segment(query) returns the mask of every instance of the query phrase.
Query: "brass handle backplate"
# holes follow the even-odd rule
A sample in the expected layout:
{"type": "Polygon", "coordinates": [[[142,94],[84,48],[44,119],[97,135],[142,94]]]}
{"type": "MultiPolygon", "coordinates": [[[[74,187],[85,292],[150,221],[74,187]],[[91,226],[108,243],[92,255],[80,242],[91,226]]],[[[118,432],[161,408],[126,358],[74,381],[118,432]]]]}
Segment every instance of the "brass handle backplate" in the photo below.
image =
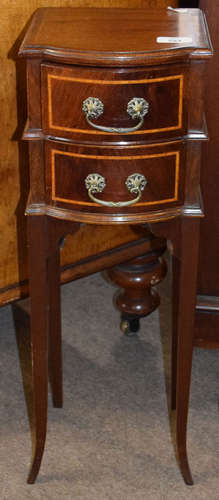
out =
{"type": "Polygon", "coordinates": [[[101,205],[109,207],[125,207],[133,205],[137,203],[140,199],[143,191],[147,183],[147,181],[144,175],[137,173],[132,174],[126,179],[125,183],[127,188],[129,192],[133,194],[137,194],[137,197],[132,200],[125,201],[121,202],[108,201],[100,200],[93,195],[96,193],[101,193],[106,186],[106,181],[104,177],[96,173],[92,173],[87,176],[85,180],[85,185],[88,191],[88,195],[92,201],[101,205]]]}
{"type": "Polygon", "coordinates": [[[104,110],[104,105],[101,100],[95,97],[88,97],[83,103],[83,109],[87,122],[94,128],[105,132],[112,133],[128,133],[136,131],[141,128],[144,122],[144,116],[148,113],[149,107],[149,103],[145,99],[136,97],[129,101],[127,105],[127,113],[134,119],[139,119],[138,124],[132,127],[121,128],[109,127],[98,125],[92,122],[91,119],[96,119],[103,114],[104,110]]]}

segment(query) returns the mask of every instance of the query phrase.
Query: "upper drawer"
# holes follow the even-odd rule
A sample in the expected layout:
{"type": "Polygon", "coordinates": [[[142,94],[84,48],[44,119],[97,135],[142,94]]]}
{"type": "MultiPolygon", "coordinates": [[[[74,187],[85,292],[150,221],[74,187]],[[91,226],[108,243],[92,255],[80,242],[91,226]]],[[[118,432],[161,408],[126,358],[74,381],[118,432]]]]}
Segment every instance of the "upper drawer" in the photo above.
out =
{"type": "Polygon", "coordinates": [[[148,69],[131,69],[127,70],[116,69],[84,68],[42,64],[42,108],[43,130],[48,135],[84,141],[111,141],[115,142],[123,140],[132,141],[147,140],[151,138],[180,136],[186,132],[186,107],[185,90],[187,86],[187,75],[186,66],[168,65],[164,68],[148,69]],[[83,111],[84,100],[88,104],[83,111]],[[122,129],[117,132],[111,129],[122,129]],[[96,130],[95,125],[102,128],[96,130]],[[92,101],[86,101],[90,97],[92,101]],[[87,112],[88,121],[85,112],[87,112]]]}

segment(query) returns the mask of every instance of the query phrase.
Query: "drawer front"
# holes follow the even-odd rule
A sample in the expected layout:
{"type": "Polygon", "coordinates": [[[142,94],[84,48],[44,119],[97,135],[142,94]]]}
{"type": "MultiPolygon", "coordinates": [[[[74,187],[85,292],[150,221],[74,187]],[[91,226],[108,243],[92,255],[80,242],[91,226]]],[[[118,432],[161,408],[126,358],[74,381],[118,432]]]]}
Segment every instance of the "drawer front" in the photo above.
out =
{"type": "Polygon", "coordinates": [[[42,93],[43,129],[46,134],[59,137],[74,138],[86,141],[90,140],[101,141],[116,141],[121,138],[133,141],[147,140],[151,137],[163,137],[179,136],[185,132],[186,114],[185,107],[184,90],[186,86],[186,70],[173,66],[167,70],[163,68],[149,71],[141,69],[137,70],[106,70],[90,68],[64,67],[42,64],[42,93]],[[95,98],[94,107],[95,114],[101,113],[96,118],[89,114],[91,124],[87,122],[85,112],[89,113],[91,108],[83,110],[83,104],[89,98],[95,98]],[[135,107],[135,98],[144,100],[143,108],[135,107]],[[123,130],[115,133],[114,128],[123,130]],[[145,113],[141,122],[141,113],[145,113]],[[97,130],[94,125],[102,128],[97,130]],[[140,129],[136,129],[140,123],[140,129]]]}
{"type": "Polygon", "coordinates": [[[153,210],[165,210],[170,207],[183,205],[184,199],[184,181],[185,173],[184,148],[183,144],[178,142],[170,145],[159,145],[152,147],[141,147],[137,148],[127,147],[122,149],[116,148],[102,148],[67,146],[54,141],[46,141],[46,168],[47,204],[79,211],[93,213],[124,214],[129,213],[143,213],[153,210]],[[130,183],[137,181],[132,177],[137,174],[145,178],[144,184],[146,184],[138,199],[140,189],[130,193],[130,183]],[[93,198],[89,193],[89,178],[94,174],[103,179],[100,183],[100,190],[93,193],[93,198]],[[101,199],[107,206],[98,203],[101,199]],[[112,201],[120,204],[112,206],[112,201]],[[126,180],[131,177],[131,181],[126,180]]]}

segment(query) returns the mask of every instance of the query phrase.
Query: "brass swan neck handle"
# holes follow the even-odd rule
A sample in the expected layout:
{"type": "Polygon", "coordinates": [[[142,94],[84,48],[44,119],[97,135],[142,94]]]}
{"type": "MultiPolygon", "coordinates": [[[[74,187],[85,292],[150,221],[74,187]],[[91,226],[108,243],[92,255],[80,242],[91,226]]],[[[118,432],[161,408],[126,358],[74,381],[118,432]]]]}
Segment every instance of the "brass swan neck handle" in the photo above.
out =
{"type": "Polygon", "coordinates": [[[140,199],[143,191],[147,183],[147,181],[143,174],[136,173],[132,174],[126,179],[125,183],[128,190],[130,192],[133,194],[137,194],[137,197],[131,200],[118,202],[101,200],[95,197],[94,194],[102,192],[106,186],[106,181],[104,177],[96,173],[92,173],[87,176],[85,180],[85,185],[88,191],[88,195],[92,201],[98,204],[103,206],[115,208],[124,207],[130,206],[136,204],[140,199]]]}
{"type": "Polygon", "coordinates": [[[104,110],[104,106],[103,102],[99,99],[95,97],[88,97],[83,103],[82,109],[83,109],[86,119],[89,125],[96,129],[109,133],[121,133],[121,134],[133,132],[139,130],[142,126],[144,122],[144,116],[148,113],[149,107],[149,103],[145,99],[136,97],[129,101],[127,105],[127,113],[134,119],[139,119],[138,124],[132,127],[121,128],[104,126],[95,124],[91,119],[96,119],[103,114],[104,110]]]}

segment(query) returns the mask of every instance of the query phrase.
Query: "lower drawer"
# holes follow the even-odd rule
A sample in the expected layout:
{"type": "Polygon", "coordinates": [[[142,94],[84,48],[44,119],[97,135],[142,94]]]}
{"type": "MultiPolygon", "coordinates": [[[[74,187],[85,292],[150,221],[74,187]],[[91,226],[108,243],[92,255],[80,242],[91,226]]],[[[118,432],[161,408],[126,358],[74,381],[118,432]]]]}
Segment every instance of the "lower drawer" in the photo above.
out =
{"type": "Polygon", "coordinates": [[[46,190],[47,204],[83,213],[116,215],[133,214],[139,214],[154,210],[166,210],[171,207],[183,205],[184,201],[185,166],[185,147],[183,142],[176,142],[146,146],[127,146],[122,148],[102,147],[81,147],[50,140],[46,144],[46,190]]]}

